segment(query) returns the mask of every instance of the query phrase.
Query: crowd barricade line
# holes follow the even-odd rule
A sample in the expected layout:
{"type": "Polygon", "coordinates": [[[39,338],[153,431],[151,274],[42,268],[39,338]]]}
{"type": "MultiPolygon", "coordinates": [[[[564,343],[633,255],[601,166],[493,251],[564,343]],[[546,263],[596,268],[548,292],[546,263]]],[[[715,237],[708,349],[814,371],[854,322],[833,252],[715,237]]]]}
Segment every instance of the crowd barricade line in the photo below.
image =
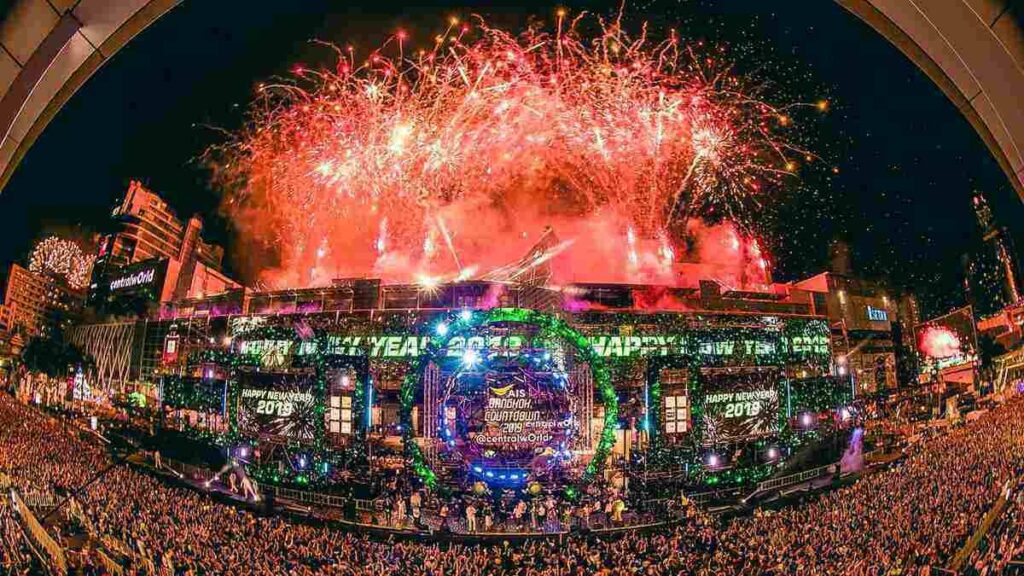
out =
{"type": "MultiPolygon", "coordinates": [[[[407,530],[409,526],[396,526],[379,518],[387,514],[382,499],[361,499],[270,485],[259,486],[263,494],[273,494],[276,499],[289,501],[313,507],[328,507],[340,510],[346,508],[350,501],[354,503],[355,513],[367,515],[378,519],[370,522],[347,522],[356,526],[398,530],[407,530]]],[[[531,529],[515,530],[470,532],[464,527],[465,521],[461,520],[455,523],[453,533],[460,535],[486,536],[491,535],[534,536],[567,534],[578,522],[574,517],[567,525],[560,520],[548,529],[531,529]]],[[[183,477],[193,481],[204,482],[213,477],[214,471],[167,458],[162,458],[163,465],[183,477]]],[[[631,523],[626,523],[620,526],[606,525],[611,521],[601,522],[599,518],[590,521],[597,526],[592,530],[606,532],[613,532],[624,529],[638,527],[642,528],[668,524],[679,520],[679,518],[631,523]]],[[[729,489],[695,495],[689,499],[698,504],[715,496],[731,492],[729,489]]],[[[424,509],[423,522],[435,531],[440,528],[439,519],[424,509]]],[[[667,506],[672,499],[655,499],[647,501],[648,506],[667,506]]]]}
{"type": "Polygon", "coordinates": [[[51,493],[45,493],[31,492],[21,496],[23,501],[28,508],[37,511],[48,510],[56,507],[59,501],[55,494],[51,493]]]}
{"type": "Polygon", "coordinates": [[[31,540],[46,552],[47,567],[53,574],[67,574],[67,562],[63,549],[45,530],[28,507],[13,489],[10,493],[12,507],[19,517],[31,540]]]}
{"type": "Polygon", "coordinates": [[[92,522],[84,512],[80,504],[76,498],[71,498],[68,508],[68,513],[69,517],[77,521],[83,528],[90,538],[96,538],[97,532],[92,522]]]}
{"type": "Polygon", "coordinates": [[[988,532],[994,522],[1003,512],[1007,506],[1008,501],[1001,495],[985,515],[975,530],[960,549],[954,556],[950,567],[953,572],[958,573],[963,567],[964,563],[988,532]]]}
{"type": "Polygon", "coordinates": [[[26,560],[30,555],[42,563],[46,562],[44,558],[30,540],[26,532],[18,525],[18,521],[6,499],[0,498],[0,546],[7,549],[8,557],[14,562],[18,562],[18,557],[23,555],[26,560]],[[19,553],[22,546],[29,550],[27,555],[19,553]]]}
{"type": "Polygon", "coordinates": [[[104,569],[105,570],[114,576],[122,576],[124,573],[124,568],[108,556],[103,550],[97,549],[96,553],[104,569]]]}
{"type": "Polygon", "coordinates": [[[104,534],[98,539],[107,550],[124,558],[129,558],[133,557],[133,552],[129,546],[116,538],[108,534],[104,534]]]}
{"type": "Polygon", "coordinates": [[[829,464],[791,475],[771,479],[760,482],[757,486],[757,492],[763,492],[805,482],[834,472],[836,468],[836,464],[829,464]]]}

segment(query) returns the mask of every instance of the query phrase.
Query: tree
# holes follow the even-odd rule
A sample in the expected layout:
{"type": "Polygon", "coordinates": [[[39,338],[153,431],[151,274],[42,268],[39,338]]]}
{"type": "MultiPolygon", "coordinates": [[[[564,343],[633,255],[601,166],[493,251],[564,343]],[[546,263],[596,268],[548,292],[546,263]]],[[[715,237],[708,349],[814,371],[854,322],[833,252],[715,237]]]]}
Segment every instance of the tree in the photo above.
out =
{"type": "Polygon", "coordinates": [[[69,368],[80,366],[84,369],[94,366],[94,360],[74,345],[65,341],[55,330],[52,334],[32,337],[21,353],[21,359],[25,367],[30,371],[43,373],[51,377],[67,375],[69,368]]]}

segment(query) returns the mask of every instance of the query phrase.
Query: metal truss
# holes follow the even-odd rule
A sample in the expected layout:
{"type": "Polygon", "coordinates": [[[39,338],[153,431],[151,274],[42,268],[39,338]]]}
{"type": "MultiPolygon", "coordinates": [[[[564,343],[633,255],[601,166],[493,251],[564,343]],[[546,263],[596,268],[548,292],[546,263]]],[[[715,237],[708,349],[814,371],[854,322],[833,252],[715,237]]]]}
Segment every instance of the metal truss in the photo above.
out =
{"type": "Polygon", "coordinates": [[[78,346],[95,360],[95,384],[105,389],[121,388],[132,379],[133,369],[136,374],[139,368],[133,365],[133,353],[135,346],[136,322],[131,322],[99,324],[77,326],[68,331],[67,338],[69,342],[78,346]]]}

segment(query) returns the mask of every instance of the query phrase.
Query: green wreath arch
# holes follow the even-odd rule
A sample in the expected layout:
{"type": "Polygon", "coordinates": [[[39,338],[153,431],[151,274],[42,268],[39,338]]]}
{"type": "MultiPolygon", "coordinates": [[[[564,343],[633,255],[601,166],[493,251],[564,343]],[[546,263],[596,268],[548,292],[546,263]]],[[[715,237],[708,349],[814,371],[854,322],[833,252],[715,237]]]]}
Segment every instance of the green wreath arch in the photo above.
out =
{"type": "Polygon", "coordinates": [[[436,487],[437,477],[427,462],[419,446],[415,441],[412,423],[412,413],[417,385],[426,367],[447,349],[448,342],[454,337],[484,326],[499,323],[527,324],[539,328],[541,338],[558,338],[570,343],[578,355],[589,364],[595,388],[605,408],[603,425],[594,455],[584,471],[582,483],[586,484],[602,469],[614,444],[618,417],[618,400],[611,382],[610,372],[603,359],[596,352],[587,338],[558,316],[533,310],[516,308],[497,308],[486,310],[466,310],[452,314],[441,320],[448,329],[442,334],[433,335],[415,370],[410,370],[404,378],[400,392],[400,420],[402,425],[403,443],[406,458],[416,475],[430,488],[436,487]]]}

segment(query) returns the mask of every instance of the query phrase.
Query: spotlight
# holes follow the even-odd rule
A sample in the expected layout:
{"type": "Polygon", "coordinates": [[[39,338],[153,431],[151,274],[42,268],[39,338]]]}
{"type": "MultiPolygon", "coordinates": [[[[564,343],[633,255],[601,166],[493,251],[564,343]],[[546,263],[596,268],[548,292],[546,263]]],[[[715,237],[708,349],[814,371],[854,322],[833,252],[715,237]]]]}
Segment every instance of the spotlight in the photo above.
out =
{"type": "Polygon", "coordinates": [[[710,453],[707,458],[707,465],[711,468],[717,468],[720,464],[720,457],[714,453],[710,453]]]}
{"type": "Polygon", "coordinates": [[[448,332],[449,328],[447,323],[442,322],[437,325],[435,329],[436,333],[440,336],[445,336],[448,332]]]}
{"type": "Polygon", "coordinates": [[[805,412],[800,415],[799,421],[801,426],[805,428],[809,428],[813,426],[815,422],[815,415],[810,412],[805,412]]]}
{"type": "Polygon", "coordinates": [[[473,315],[472,311],[466,309],[462,309],[459,314],[459,318],[463,321],[467,321],[471,320],[473,315]]]}
{"type": "Polygon", "coordinates": [[[468,366],[472,366],[476,364],[479,360],[479,355],[476,350],[472,349],[468,349],[463,352],[462,359],[463,365],[468,366]]]}
{"type": "Polygon", "coordinates": [[[780,453],[778,447],[772,446],[767,449],[766,456],[769,461],[773,461],[778,459],[780,457],[780,453]]]}

